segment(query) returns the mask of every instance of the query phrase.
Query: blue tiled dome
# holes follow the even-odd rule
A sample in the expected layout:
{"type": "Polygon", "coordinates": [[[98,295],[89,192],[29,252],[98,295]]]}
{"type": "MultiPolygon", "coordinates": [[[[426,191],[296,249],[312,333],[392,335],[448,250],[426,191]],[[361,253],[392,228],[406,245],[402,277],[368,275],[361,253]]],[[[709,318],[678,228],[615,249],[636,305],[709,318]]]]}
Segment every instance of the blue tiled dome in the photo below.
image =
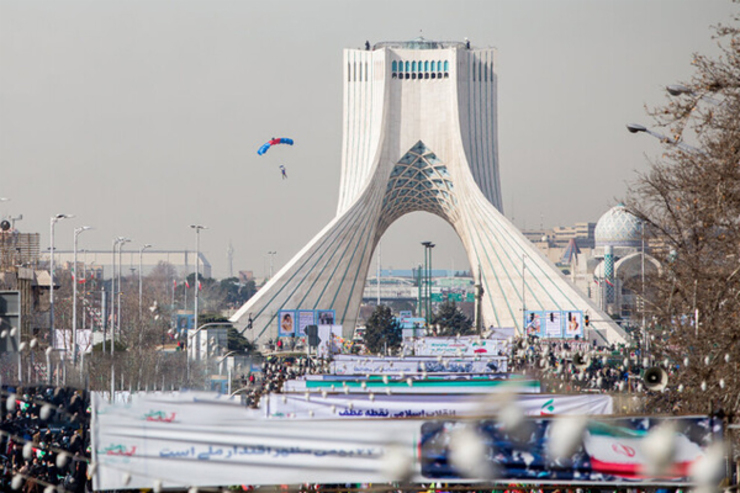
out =
{"type": "Polygon", "coordinates": [[[634,247],[639,248],[641,245],[641,221],[636,217],[627,211],[624,205],[620,203],[605,213],[599,220],[595,228],[595,247],[609,246],[622,247],[634,247]]]}

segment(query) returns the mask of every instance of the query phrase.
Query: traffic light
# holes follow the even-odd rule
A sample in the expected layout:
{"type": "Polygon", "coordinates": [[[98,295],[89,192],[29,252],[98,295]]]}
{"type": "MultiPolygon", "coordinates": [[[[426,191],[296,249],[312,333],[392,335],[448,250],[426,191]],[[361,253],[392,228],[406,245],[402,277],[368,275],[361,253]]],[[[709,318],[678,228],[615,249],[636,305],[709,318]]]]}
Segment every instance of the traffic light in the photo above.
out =
{"type": "Polygon", "coordinates": [[[317,347],[320,341],[318,335],[318,325],[309,325],[305,327],[306,334],[308,337],[308,343],[310,347],[317,347]]]}
{"type": "Polygon", "coordinates": [[[585,326],[589,326],[590,321],[589,316],[590,315],[585,315],[584,320],[584,322],[585,326]]]}

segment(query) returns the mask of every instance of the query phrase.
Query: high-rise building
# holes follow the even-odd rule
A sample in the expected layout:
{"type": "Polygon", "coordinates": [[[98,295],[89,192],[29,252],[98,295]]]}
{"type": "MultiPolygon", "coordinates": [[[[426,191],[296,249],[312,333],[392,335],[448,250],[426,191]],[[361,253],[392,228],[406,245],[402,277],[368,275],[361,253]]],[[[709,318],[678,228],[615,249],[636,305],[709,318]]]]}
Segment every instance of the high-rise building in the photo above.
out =
{"type": "Polygon", "coordinates": [[[242,329],[251,318],[255,332],[250,337],[264,339],[279,335],[278,318],[293,321],[301,310],[332,310],[348,337],[353,331],[372,255],[382,235],[393,222],[409,212],[423,211],[438,215],[454,228],[466,249],[474,279],[482,279],[481,313],[483,326],[512,327],[524,334],[531,312],[535,311],[552,322],[588,314],[591,324],[587,335],[603,342],[623,342],[625,333],[583,295],[503,216],[498,161],[496,52],[490,48],[472,48],[468,42],[437,42],[420,38],[406,42],[384,42],[362,49],[344,50],[344,98],[342,164],[339,200],[336,217],[231,318],[242,329]]]}

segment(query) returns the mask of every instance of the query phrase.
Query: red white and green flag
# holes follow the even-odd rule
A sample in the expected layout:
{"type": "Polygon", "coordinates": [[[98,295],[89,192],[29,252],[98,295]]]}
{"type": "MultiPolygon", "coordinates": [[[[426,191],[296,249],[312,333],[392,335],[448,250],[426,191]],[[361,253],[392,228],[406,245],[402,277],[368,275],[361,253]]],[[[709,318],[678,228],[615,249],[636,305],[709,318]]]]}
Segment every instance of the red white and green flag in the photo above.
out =
{"type": "MultiPolygon", "coordinates": [[[[585,451],[590,457],[591,466],[593,471],[615,476],[633,479],[649,478],[644,466],[649,462],[643,451],[643,444],[648,434],[647,431],[630,429],[601,422],[592,422],[585,433],[583,443],[585,451]]],[[[674,455],[673,464],[664,475],[665,479],[675,479],[689,476],[689,469],[692,464],[705,454],[698,444],[693,442],[684,434],[676,433],[673,441],[674,455]]]]}

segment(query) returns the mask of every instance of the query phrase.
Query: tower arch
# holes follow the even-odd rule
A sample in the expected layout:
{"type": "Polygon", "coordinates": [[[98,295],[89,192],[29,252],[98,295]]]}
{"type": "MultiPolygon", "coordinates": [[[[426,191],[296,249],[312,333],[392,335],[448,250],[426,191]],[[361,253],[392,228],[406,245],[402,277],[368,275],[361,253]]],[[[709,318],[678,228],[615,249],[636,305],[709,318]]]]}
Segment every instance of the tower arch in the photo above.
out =
{"type": "MultiPolygon", "coordinates": [[[[563,276],[563,275],[502,213],[498,158],[495,53],[493,49],[468,49],[464,43],[428,41],[421,38],[408,42],[378,42],[371,51],[346,49],[344,54],[346,68],[355,59],[371,60],[375,75],[361,84],[344,82],[342,162],[339,199],[336,216],[230,319],[243,330],[251,316],[255,332],[252,339],[274,339],[278,334],[278,318],[280,310],[333,310],[347,337],[354,329],[373,252],[387,228],[406,213],[422,211],[437,215],[449,223],[462,241],[475,277],[482,280],[481,314],[485,326],[512,327],[523,334],[526,314],[531,311],[579,312],[590,315],[590,336],[604,342],[624,342],[626,333],[563,276]],[[394,60],[415,60],[436,58],[438,71],[442,66],[446,76],[422,84],[402,77],[392,78],[394,60]],[[486,76],[481,77],[482,60],[486,60],[486,76]]],[[[409,61],[397,64],[409,72],[409,61]]]]}

